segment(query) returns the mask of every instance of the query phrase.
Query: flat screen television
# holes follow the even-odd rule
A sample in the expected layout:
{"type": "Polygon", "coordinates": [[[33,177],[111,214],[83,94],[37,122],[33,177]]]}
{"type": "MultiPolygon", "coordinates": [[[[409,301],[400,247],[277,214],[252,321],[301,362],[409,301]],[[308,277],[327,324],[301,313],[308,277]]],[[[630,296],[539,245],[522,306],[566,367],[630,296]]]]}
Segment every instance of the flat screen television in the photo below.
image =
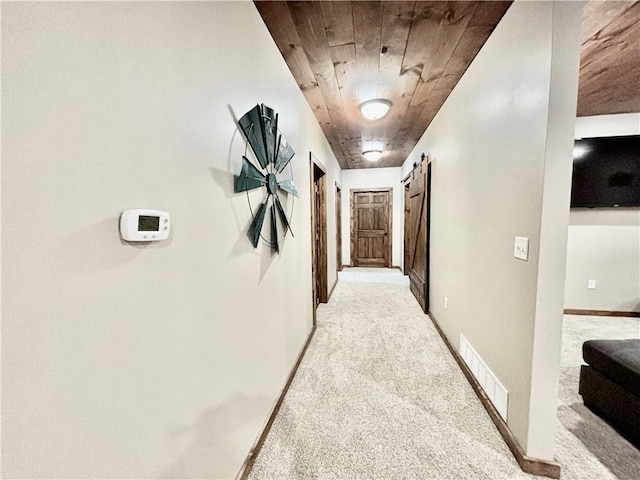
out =
{"type": "Polygon", "coordinates": [[[584,138],[575,141],[573,160],[573,169],[571,199],[571,208],[578,208],[640,207],[640,135],[629,136],[584,138]]]}

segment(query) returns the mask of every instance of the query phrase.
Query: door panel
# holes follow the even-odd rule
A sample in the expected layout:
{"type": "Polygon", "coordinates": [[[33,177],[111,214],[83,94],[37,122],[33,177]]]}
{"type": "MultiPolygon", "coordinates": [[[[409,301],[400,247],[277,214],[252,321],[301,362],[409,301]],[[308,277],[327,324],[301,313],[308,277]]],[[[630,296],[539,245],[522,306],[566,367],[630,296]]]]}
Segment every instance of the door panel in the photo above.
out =
{"type": "Polygon", "coordinates": [[[352,242],[352,266],[391,267],[391,211],[391,189],[382,189],[380,190],[352,190],[352,226],[351,230],[352,242]]]}
{"type": "Polygon", "coordinates": [[[406,270],[410,279],[410,288],[424,311],[428,312],[428,238],[429,182],[427,162],[423,162],[415,168],[410,177],[410,181],[406,195],[405,215],[409,216],[405,220],[405,235],[407,252],[405,252],[406,270]]]}
{"type": "Polygon", "coordinates": [[[405,275],[409,275],[411,253],[410,250],[411,241],[410,220],[410,200],[409,191],[410,183],[406,183],[404,187],[404,251],[403,272],[405,275]]]}
{"type": "Polygon", "coordinates": [[[314,326],[315,324],[315,312],[317,305],[328,301],[327,238],[327,229],[326,220],[327,216],[326,193],[326,171],[314,155],[310,152],[311,208],[312,264],[313,288],[312,294],[314,305],[313,311],[314,315],[314,326]]]}
{"type": "Polygon", "coordinates": [[[342,235],[341,212],[341,190],[336,181],[335,204],[336,228],[336,267],[337,271],[341,271],[343,263],[342,258],[342,235]]]}

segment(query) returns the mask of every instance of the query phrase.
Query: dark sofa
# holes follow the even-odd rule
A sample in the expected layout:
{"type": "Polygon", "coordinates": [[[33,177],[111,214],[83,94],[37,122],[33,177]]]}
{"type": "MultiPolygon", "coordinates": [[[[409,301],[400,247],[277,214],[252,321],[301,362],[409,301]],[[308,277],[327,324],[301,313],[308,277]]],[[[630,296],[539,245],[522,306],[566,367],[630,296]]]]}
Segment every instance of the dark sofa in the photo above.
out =
{"type": "Polygon", "coordinates": [[[640,448],[640,339],[627,339],[625,340],[591,340],[584,343],[582,348],[584,361],[588,364],[581,367],[579,389],[585,405],[601,417],[638,448],[640,448]]]}

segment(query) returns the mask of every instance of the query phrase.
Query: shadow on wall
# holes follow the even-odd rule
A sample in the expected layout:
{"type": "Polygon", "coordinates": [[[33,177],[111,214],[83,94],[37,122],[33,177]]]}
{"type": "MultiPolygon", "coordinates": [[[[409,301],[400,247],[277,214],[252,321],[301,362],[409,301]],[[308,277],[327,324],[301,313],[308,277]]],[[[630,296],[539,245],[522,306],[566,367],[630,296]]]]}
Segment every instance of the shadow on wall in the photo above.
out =
{"type": "MultiPolygon", "coordinates": [[[[581,421],[568,428],[572,434],[583,443],[590,452],[618,478],[623,479],[637,478],[637,467],[640,460],[640,452],[605,422],[588,409],[584,404],[576,403],[569,407],[579,416],[581,421]]],[[[562,406],[558,409],[568,408],[562,406]]]]}
{"type": "Polygon", "coordinates": [[[615,310],[626,312],[636,312],[640,313],[640,300],[630,300],[620,304],[615,307],[615,310]]]}
{"type": "Polygon", "coordinates": [[[160,478],[179,479],[235,478],[249,451],[247,445],[247,436],[253,442],[259,431],[251,426],[261,426],[265,419],[267,410],[271,404],[271,400],[264,396],[255,395],[251,396],[238,395],[220,406],[204,411],[193,424],[171,432],[171,441],[177,443],[182,436],[188,435],[194,438],[174,463],[161,474],[160,478]]]}
{"type": "Polygon", "coordinates": [[[131,262],[145,249],[168,248],[173,242],[173,229],[167,240],[160,242],[127,242],[121,239],[119,231],[119,216],[109,218],[85,227],[75,232],[56,243],[55,250],[56,263],[59,269],[80,273],[84,273],[116,269],[131,262]],[[105,245],[105,238],[114,245],[118,245],[129,248],[98,248],[105,245]]]}

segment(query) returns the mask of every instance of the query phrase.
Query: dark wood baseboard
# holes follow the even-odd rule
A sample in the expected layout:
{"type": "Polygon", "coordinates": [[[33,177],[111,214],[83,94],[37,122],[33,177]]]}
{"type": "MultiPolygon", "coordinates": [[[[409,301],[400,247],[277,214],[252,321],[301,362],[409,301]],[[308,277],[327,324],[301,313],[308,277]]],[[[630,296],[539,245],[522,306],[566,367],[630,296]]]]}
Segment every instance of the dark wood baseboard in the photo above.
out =
{"type": "Polygon", "coordinates": [[[273,423],[278,413],[283,401],[294,378],[298,368],[304,356],[316,330],[316,325],[314,324],[300,353],[274,406],[260,435],[257,439],[246,458],[241,468],[236,477],[236,480],[246,480],[250,473],[254,463],[261,449],[273,423]]]}
{"type": "Polygon", "coordinates": [[[625,317],[629,317],[640,318],[640,312],[617,311],[595,310],[568,309],[567,309],[565,309],[563,314],[570,315],[599,316],[625,317]]]}
{"type": "Polygon", "coordinates": [[[449,341],[431,312],[428,315],[436,329],[467,379],[507,445],[511,451],[523,472],[535,475],[543,476],[559,480],[561,471],[561,466],[557,463],[545,460],[528,457],[506,423],[502,418],[475,377],[462,358],[449,341]]]}
{"type": "Polygon", "coordinates": [[[336,279],[329,293],[327,300],[327,302],[329,301],[338,282],[338,277],[336,274],[336,279]]]}

